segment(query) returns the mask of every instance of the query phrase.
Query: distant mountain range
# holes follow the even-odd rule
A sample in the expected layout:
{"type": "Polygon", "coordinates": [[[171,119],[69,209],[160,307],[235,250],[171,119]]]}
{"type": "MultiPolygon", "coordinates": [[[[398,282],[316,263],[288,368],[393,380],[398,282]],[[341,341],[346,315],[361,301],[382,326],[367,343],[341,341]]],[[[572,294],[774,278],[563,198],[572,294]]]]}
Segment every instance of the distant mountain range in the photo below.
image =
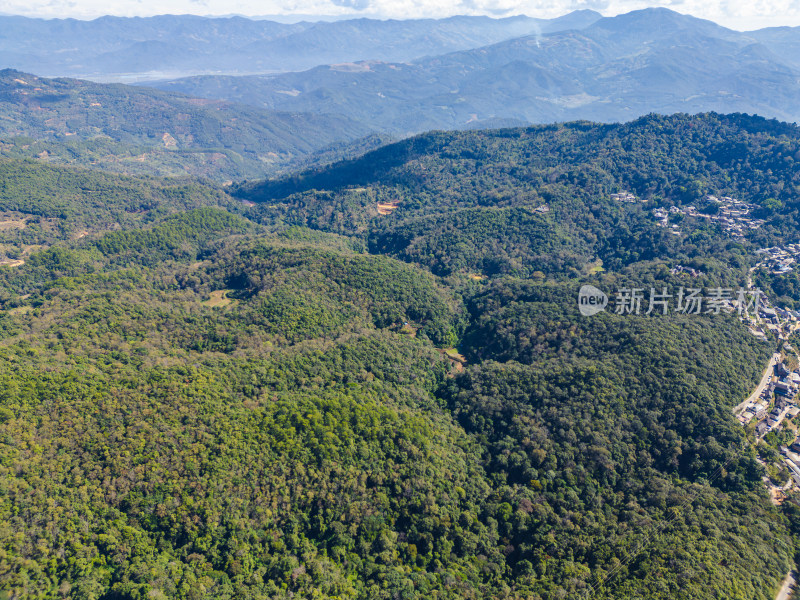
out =
{"type": "Polygon", "coordinates": [[[92,21],[34,19],[22,17],[0,17],[0,65],[47,76],[70,76],[101,80],[129,81],[140,77],[173,77],[202,73],[258,73],[307,69],[323,64],[373,59],[394,62],[478,47],[521,36],[585,27],[602,17],[597,12],[582,10],[551,20],[520,16],[501,19],[461,16],[444,19],[398,20],[354,19],[331,22],[303,22],[290,24],[242,18],[207,18],[188,15],[139,18],[103,17],[92,21]]]}
{"type": "MultiPolygon", "coordinates": [[[[336,152],[336,147],[370,134],[368,128],[345,117],[316,114],[275,112],[222,101],[199,99],[153,89],[115,84],[101,84],[72,79],[47,79],[13,70],[2,70],[0,74],[0,139],[0,155],[18,158],[33,157],[52,162],[103,168],[122,172],[167,175],[195,175],[221,180],[263,176],[280,170],[281,166],[320,151],[336,152]]],[[[359,142],[367,150],[371,145],[359,142]]]]}
{"type": "Polygon", "coordinates": [[[715,111],[752,113],[794,122],[800,117],[800,28],[781,28],[742,33],[665,9],[647,9],[609,18],[594,19],[584,27],[514,38],[491,45],[419,59],[406,63],[375,60],[320,66],[304,72],[242,77],[203,76],[155,83],[157,87],[203,97],[225,99],[270,109],[342,114],[374,129],[402,135],[432,129],[464,128],[497,123],[540,123],[571,120],[624,121],[652,112],[662,113],[715,111]]]}
{"type": "Polygon", "coordinates": [[[774,28],[742,33],[665,9],[646,9],[606,19],[592,11],[578,11],[557,19],[458,17],[440,20],[382,21],[365,19],[291,24],[235,18],[213,19],[189,16],[130,19],[107,17],[88,22],[1,17],[0,58],[12,55],[40,65],[39,72],[88,72],[101,78],[125,71],[139,76],[172,70],[258,71],[302,68],[329,60],[308,70],[256,75],[207,75],[150,82],[146,88],[68,79],[45,79],[12,69],[0,72],[0,155],[98,167],[137,174],[198,175],[224,181],[267,176],[301,165],[306,168],[373,148],[390,137],[400,137],[428,130],[492,128],[575,120],[626,121],[648,113],[745,112],[792,122],[800,119],[800,28],[774,28]]]}

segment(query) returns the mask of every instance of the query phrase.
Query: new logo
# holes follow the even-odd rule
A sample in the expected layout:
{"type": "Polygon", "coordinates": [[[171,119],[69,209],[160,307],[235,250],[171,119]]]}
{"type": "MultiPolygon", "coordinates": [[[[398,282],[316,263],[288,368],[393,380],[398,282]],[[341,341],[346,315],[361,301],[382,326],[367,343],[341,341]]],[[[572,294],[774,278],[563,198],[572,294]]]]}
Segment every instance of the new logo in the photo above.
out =
{"type": "Polygon", "coordinates": [[[608,299],[607,295],[597,288],[591,285],[585,285],[580,288],[578,302],[580,313],[585,316],[591,316],[603,311],[608,303],[608,299]]]}

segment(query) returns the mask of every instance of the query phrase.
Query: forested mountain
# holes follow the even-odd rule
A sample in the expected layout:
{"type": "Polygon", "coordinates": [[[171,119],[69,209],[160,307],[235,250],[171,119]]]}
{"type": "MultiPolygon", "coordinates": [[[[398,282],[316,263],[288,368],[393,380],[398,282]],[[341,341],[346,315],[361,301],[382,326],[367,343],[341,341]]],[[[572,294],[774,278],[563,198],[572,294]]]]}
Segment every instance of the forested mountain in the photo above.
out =
{"type": "Polygon", "coordinates": [[[428,130],[461,128],[498,118],[537,123],[582,119],[622,122],[651,112],[747,112],[794,122],[800,117],[795,99],[800,91],[800,73],[794,59],[799,38],[795,30],[741,33],[665,9],[648,9],[597,20],[586,28],[525,36],[484,47],[432,56],[405,63],[371,60],[349,65],[320,66],[304,72],[240,77],[204,76],[155,83],[158,87],[202,97],[225,99],[271,109],[343,114],[379,130],[405,134],[428,130]]]}
{"type": "Polygon", "coordinates": [[[370,129],[346,118],[330,115],[287,113],[269,111],[217,101],[203,100],[155,90],[118,84],[101,84],[71,79],[47,79],[9,69],[0,72],[0,149],[5,156],[22,157],[138,174],[192,175],[221,180],[263,176],[293,161],[334,146],[341,147],[368,134],[370,129]]]}
{"type": "Polygon", "coordinates": [[[499,19],[459,16],[444,19],[384,20],[360,18],[329,22],[282,23],[240,17],[208,18],[189,15],[163,15],[145,18],[104,17],[90,21],[67,19],[35,19],[16,16],[0,16],[0,65],[48,76],[68,76],[104,80],[130,81],[135,79],[207,73],[250,73],[309,69],[315,65],[369,59],[399,61],[477,47],[524,35],[584,27],[601,17],[597,12],[581,10],[553,19],[539,19],[522,16],[499,19]]]}
{"type": "Polygon", "coordinates": [[[253,217],[267,223],[290,223],[368,238],[369,249],[421,264],[444,276],[457,272],[530,276],[536,270],[552,276],[574,276],[600,259],[606,267],[616,269],[644,260],[698,261],[706,272],[721,268],[713,263],[742,264],[742,259],[726,260],[778,241],[795,242],[800,225],[800,131],[796,126],[744,115],[648,116],[626,124],[606,125],[584,122],[479,132],[428,133],[369,152],[361,158],[275,180],[241,186],[233,193],[259,204],[251,209],[253,217]],[[685,219],[681,225],[685,235],[677,236],[657,224],[651,210],[658,207],[708,205],[707,194],[735,197],[761,206],[754,216],[766,222],[742,239],[720,236],[718,227],[700,219],[685,219]],[[642,200],[631,205],[610,201],[611,193],[628,190],[642,200]],[[395,207],[389,215],[378,212],[378,203],[395,207]]]}
{"type": "Polygon", "coordinates": [[[134,178],[85,170],[45,165],[31,161],[0,159],[0,264],[12,264],[26,260],[31,254],[61,242],[95,236],[105,232],[131,228],[154,222],[170,214],[198,207],[230,207],[236,203],[216,188],[187,179],[134,178]]]}
{"type": "Polygon", "coordinates": [[[0,480],[0,593],[9,598],[492,599],[770,599],[795,560],[800,522],[794,504],[772,505],[761,477],[786,480],[769,440],[756,445],[729,410],[753,389],[777,341],[755,338],[734,315],[580,315],[575,297],[580,286],[741,285],[754,259],[752,248],[796,236],[800,140],[796,126],[742,115],[651,116],[623,125],[579,123],[504,130],[425,134],[322,169],[231,189],[237,197],[189,180],[139,178],[12,160],[0,162],[0,240],[25,254],[0,269],[0,480]],[[656,224],[650,208],[702,202],[707,193],[735,195],[763,209],[764,226],[740,239],[709,223],[683,218],[679,236],[656,224]],[[697,278],[669,272],[676,261],[703,269],[697,278]],[[610,195],[625,189],[638,201],[624,204],[610,195]]]}

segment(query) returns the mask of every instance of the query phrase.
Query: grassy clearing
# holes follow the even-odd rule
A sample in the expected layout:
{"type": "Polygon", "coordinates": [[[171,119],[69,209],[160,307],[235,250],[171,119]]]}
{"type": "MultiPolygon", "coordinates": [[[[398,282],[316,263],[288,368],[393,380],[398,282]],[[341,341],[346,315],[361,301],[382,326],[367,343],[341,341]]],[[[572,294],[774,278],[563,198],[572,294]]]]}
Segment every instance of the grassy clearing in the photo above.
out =
{"type": "Polygon", "coordinates": [[[234,299],[228,297],[227,294],[233,290],[218,290],[210,293],[208,299],[202,302],[203,305],[211,307],[224,307],[233,303],[234,299]]]}

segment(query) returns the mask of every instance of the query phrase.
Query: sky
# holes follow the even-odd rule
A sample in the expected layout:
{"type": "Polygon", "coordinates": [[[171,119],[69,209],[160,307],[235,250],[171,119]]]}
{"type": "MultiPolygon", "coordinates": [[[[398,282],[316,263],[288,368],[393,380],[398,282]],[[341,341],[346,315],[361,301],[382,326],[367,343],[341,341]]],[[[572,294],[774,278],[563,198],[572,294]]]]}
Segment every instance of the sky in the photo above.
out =
{"type": "Polygon", "coordinates": [[[301,15],[308,20],[311,15],[328,17],[413,18],[437,18],[459,14],[501,17],[522,14],[534,17],[552,18],[577,9],[591,9],[610,16],[652,6],[663,6],[679,12],[711,20],[732,29],[749,30],[769,26],[800,26],[800,0],[499,0],[159,0],[0,0],[0,13],[47,18],[71,18],[90,19],[109,14],[120,16],[149,16],[157,14],[239,15],[252,16],[283,15],[301,15]]]}

